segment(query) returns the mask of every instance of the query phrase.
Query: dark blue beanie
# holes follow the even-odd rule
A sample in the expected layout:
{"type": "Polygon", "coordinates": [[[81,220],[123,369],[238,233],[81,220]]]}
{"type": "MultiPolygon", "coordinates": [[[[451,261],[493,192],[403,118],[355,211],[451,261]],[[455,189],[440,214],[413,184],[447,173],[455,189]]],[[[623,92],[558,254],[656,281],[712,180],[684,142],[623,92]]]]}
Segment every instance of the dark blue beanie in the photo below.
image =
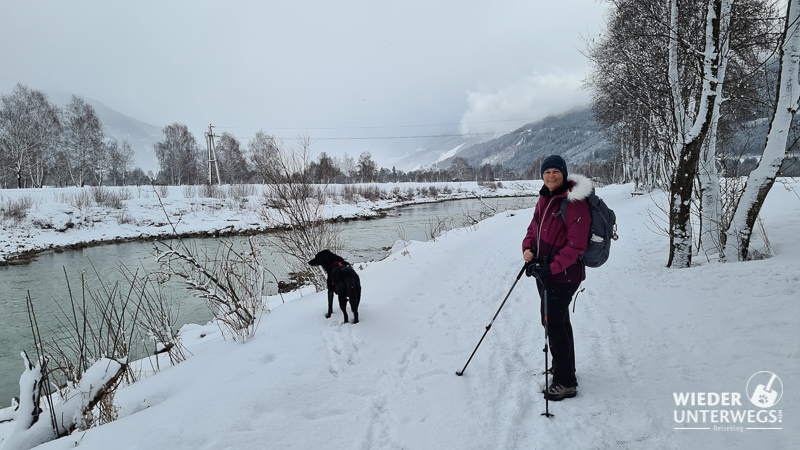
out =
{"type": "Polygon", "coordinates": [[[541,172],[540,176],[544,177],[543,176],[544,172],[548,169],[554,168],[560,171],[563,175],[565,182],[568,176],[567,166],[565,160],[561,157],[557,155],[549,155],[542,163],[541,168],[541,172]]]}

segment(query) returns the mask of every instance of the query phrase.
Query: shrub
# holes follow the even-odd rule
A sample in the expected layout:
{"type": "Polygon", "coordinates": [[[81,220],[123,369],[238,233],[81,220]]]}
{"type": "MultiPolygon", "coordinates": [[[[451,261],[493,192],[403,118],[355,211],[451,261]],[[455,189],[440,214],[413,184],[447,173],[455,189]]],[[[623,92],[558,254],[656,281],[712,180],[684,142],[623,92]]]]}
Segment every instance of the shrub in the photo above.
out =
{"type": "Polygon", "coordinates": [[[377,186],[365,186],[360,189],[359,194],[365,199],[369,201],[378,201],[381,197],[381,189],[377,186]]]}
{"type": "Polygon", "coordinates": [[[27,215],[34,202],[32,198],[28,196],[24,196],[18,199],[11,199],[3,201],[0,201],[0,220],[9,221],[14,225],[15,225],[22,221],[27,215]]]}
{"type": "Polygon", "coordinates": [[[90,192],[85,189],[82,189],[76,193],[71,193],[61,194],[59,197],[59,202],[69,204],[78,210],[82,211],[89,207],[93,205],[93,200],[90,192]]]}
{"type": "Polygon", "coordinates": [[[204,198],[224,198],[228,195],[225,189],[212,184],[206,184],[197,188],[200,192],[200,196],[204,198]]]}
{"type": "Polygon", "coordinates": [[[155,186],[155,190],[159,197],[163,199],[163,198],[167,198],[169,194],[169,186],[163,185],[157,185],[159,186],[155,186]]]}
{"type": "Polygon", "coordinates": [[[92,196],[96,204],[100,206],[116,209],[123,209],[122,201],[130,198],[130,193],[126,188],[125,192],[118,190],[112,190],[112,189],[100,186],[93,186],[91,189],[92,196]]]}
{"type": "Polygon", "coordinates": [[[356,188],[352,185],[343,185],[342,193],[342,197],[345,203],[355,203],[356,188]]]}
{"type": "Polygon", "coordinates": [[[251,184],[236,184],[228,186],[228,195],[234,198],[238,199],[257,195],[257,190],[255,186],[251,184]]]}
{"type": "Polygon", "coordinates": [[[116,217],[118,224],[122,225],[123,224],[127,224],[134,223],[133,217],[131,216],[130,212],[126,210],[122,210],[116,214],[116,217]]]}
{"type": "Polygon", "coordinates": [[[184,198],[195,198],[198,196],[197,193],[195,186],[189,185],[185,185],[182,190],[183,192],[184,198]]]}

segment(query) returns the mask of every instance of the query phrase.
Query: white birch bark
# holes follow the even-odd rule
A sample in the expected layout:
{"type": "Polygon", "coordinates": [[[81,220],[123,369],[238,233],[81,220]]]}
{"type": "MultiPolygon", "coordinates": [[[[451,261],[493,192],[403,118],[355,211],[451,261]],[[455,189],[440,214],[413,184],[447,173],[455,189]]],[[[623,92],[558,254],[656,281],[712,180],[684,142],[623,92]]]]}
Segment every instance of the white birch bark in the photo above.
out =
{"type": "Polygon", "coordinates": [[[717,76],[718,82],[712,116],[708,134],[701,158],[698,175],[700,191],[701,207],[700,213],[704,231],[703,247],[707,251],[713,253],[719,252],[721,248],[721,207],[719,177],[716,167],[717,132],[721,106],[725,100],[722,92],[729,55],[728,53],[730,41],[729,30],[731,8],[732,0],[722,0],[720,23],[720,41],[719,64],[717,76]]]}
{"type": "Polygon", "coordinates": [[[678,24],[679,12],[677,0],[670,0],[670,22],[668,52],[668,80],[670,88],[672,101],[673,122],[676,129],[677,137],[675,144],[677,150],[684,143],[684,127],[686,114],[683,105],[683,101],[679,79],[678,56],[678,45],[679,41],[678,32],[678,24]]]}
{"type": "Polygon", "coordinates": [[[787,7],[787,17],[783,41],[780,50],[780,72],[776,108],[770,126],[763,154],[756,169],[752,171],[747,180],[744,191],[739,201],[727,233],[725,245],[723,251],[726,257],[736,252],[738,260],[746,260],[749,255],[749,245],[754,225],[767,194],[773,185],[779,169],[786,156],[787,143],[790,126],[797,111],[800,98],[800,85],[798,85],[798,72],[800,68],[800,28],[798,24],[800,17],[800,0],[789,0],[787,7]]]}
{"type": "Polygon", "coordinates": [[[719,27],[714,27],[715,18],[719,17],[721,6],[720,0],[710,0],[708,4],[703,61],[703,74],[700,103],[692,126],[685,135],[680,150],[677,163],[670,188],[670,252],[668,266],[678,268],[690,267],[691,263],[693,244],[692,239],[691,208],[694,180],[697,173],[698,163],[705,135],[707,134],[714,102],[716,101],[719,27]]]}

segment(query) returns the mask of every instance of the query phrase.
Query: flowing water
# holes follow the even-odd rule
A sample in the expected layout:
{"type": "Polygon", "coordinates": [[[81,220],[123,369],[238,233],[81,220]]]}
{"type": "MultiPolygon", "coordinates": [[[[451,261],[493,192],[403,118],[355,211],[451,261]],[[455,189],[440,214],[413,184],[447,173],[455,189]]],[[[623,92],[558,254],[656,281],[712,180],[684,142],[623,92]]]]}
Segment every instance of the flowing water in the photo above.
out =
{"type": "MultiPolygon", "coordinates": [[[[26,297],[30,294],[43,340],[64,322],[64,311],[71,311],[67,281],[75,299],[82,301],[81,279],[85,279],[90,289],[102,289],[99,279],[109,291],[117,281],[125,281],[120,268],[131,271],[154,271],[159,267],[153,256],[153,242],[128,242],[60,252],[44,252],[28,265],[0,267],[0,407],[9,405],[12,397],[19,395],[19,380],[23,367],[20,351],[34,352],[29,317],[26,306],[26,297]]],[[[456,200],[444,202],[408,206],[389,211],[385,217],[368,220],[354,220],[342,224],[343,257],[352,263],[382,259],[401,235],[407,240],[427,241],[431,232],[443,222],[450,226],[461,227],[465,213],[474,218],[482,205],[475,200],[456,200]]],[[[166,294],[175,299],[180,306],[178,323],[207,323],[211,318],[211,313],[203,301],[193,296],[177,283],[170,281],[166,286],[166,294]]],[[[485,203],[500,211],[533,207],[536,199],[532,197],[489,199],[485,203]]],[[[279,256],[269,258],[270,248],[263,248],[264,264],[279,277],[286,275],[279,256]]],[[[207,248],[211,253],[218,244],[217,238],[191,239],[198,248],[207,248]]],[[[234,237],[234,241],[245,244],[247,237],[234,237]]],[[[273,294],[278,290],[274,283],[269,286],[273,294]]],[[[254,237],[255,241],[263,244],[264,238],[254,237]]],[[[521,241],[525,230],[517,230],[521,241]]]]}

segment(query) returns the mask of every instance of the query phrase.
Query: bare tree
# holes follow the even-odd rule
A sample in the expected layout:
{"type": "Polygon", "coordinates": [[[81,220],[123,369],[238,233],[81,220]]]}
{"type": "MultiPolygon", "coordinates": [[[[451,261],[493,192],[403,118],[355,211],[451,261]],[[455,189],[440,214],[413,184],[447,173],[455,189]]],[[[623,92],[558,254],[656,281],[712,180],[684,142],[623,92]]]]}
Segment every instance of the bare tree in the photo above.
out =
{"type": "Polygon", "coordinates": [[[480,167],[479,176],[480,180],[485,181],[492,181],[495,177],[494,172],[491,165],[486,163],[480,167]]]}
{"type": "Polygon", "coordinates": [[[358,164],[358,169],[360,178],[362,183],[367,182],[373,182],[377,174],[377,164],[373,161],[370,153],[365,151],[361,153],[359,157],[358,164]]]}
{"type": "Polygon", "coordinates": [[[115,185],[125,185],[126,181],[127,173],[133,169],[134,163],[134,152],[129,141],[125,138],[120,145],[112,145],[108,147],[109,176],[112,178],[115,185]]]}
{"type": "Polygon", "coordinates": [[[469,179],[471,176],[472,169],[466,159],[462,157],[454,157],[450,165],[449,171],[453,178],[462,181],[469,179]]]}
{"type": "Polygon", "coordinates": [[[357,172],[357,167],[354,159],[345,152],[341,159],[340,163],[336,164],[340,169],[340,170],[345,177],[347,183],[353,182],[353,178],[357,172]]]}
{"type": "Polygon", "coordinates": [[[248,143],[248,157],[256,173],[263,183],[267,183],[270,177],[269,174],[273,169],[273,163],[278,153],[278,146],[274,137],[261,130],[256,133],[254,138],[248,143]]]}
{"type": "Polygon", "coordinates": [[[338,168],[336,167],[334,159],[329,156],[323,151],[318,157],[318,161],[314,175],[316,182],[321,183],[328,184],[332,182],[340,172],[338,168]]]}
{"type": "Polygon", "coordinates": [[[0,150],[4,155],[4,159],[10,162],[16,177],[17,188],[23,188],[27,178],[31,178],[35,185],[40,186],[44,177],[45,161],[52,155],[57,139],[61,132],[61,125],[58,108],[50,103],[44,93],[17,84],[11,94],[0,97],[0,150]],[[29,168],[36,168],[36,173],[29,173],[29,168]]]}
{"type": "Polygon", "coordinates": [[[237,184],[244,183],[249,177],[250,172],[246,158],[241,148],[240,143],[234,136],[227,132],[224,132],[216,143],[216,150],[222,181],[229,184],[237,184]]]}
{"type": "Polygon", "coordinates": [[[171,185],[179,185],[195,183],[200,180],[201,169],[200,154],[196,140],[186,125],[179,123],[172,123],[163,129],[164,137],[163,141],[156,142],[154,146],[160,169],[159,176],[164,181],[171,185]]]}
{"type": "Polygon", "coordinates": [[[64,112],[64,146],[69,172],[73,182],[76,186],[83,187],[89,177],[93,172],[96,162],[103,160],[105,149],[103,139],[102,124],[93,107],[82,98],[73,95],[64,112]]]}

